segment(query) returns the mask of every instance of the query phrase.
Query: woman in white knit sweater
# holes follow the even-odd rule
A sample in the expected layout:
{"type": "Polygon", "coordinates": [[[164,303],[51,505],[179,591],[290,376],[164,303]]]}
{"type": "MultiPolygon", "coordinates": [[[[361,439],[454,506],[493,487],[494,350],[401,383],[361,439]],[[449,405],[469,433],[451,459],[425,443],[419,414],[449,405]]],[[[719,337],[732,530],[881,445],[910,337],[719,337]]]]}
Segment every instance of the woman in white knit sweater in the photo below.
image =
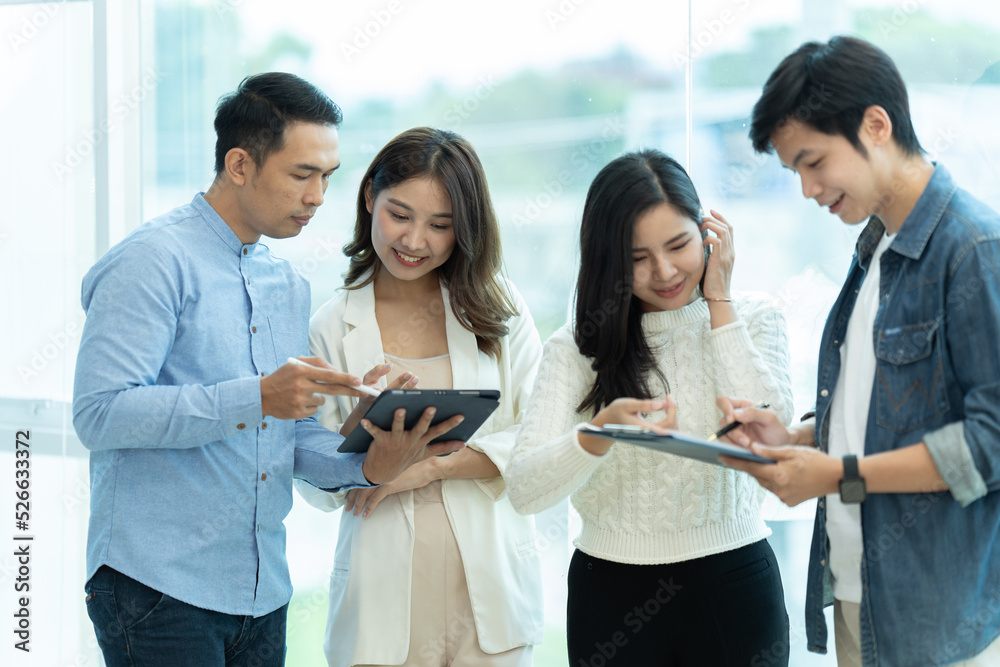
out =
{"type": "Polygon", "coordinates": [[[529,406],[505,475],[511,502],[520,513],[538,513],[569,495],[583,522],[569,570],[567,631],[570,665],[787,665],[788,625],[777,561],[765,538],[771,533],[759,514],[764,492],[750,476],[727,468],[586,435],[577,428],[583,424],[625,423],[708,436],[717,428],[721,414],[715,405],[717,396],[748,396],[768,402],[786,424],[792,412],[787,340],[782,312],[762,296],[730,294],[730,279],[734,257],[731,226],[717,213],[703,218],[694,186],[680,164],[657,150],[626,154],[602,168],[588,191],[581,229],[581,265],[576,292],[575,321],[558,330],[546,343],[529,406]]]}

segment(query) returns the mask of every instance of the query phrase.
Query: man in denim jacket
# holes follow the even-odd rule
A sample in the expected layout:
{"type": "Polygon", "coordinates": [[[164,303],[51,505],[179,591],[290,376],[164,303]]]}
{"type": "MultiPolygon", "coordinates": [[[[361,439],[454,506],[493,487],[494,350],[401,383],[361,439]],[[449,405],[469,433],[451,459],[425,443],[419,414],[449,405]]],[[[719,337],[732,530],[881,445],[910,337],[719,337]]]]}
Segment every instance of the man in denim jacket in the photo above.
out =
{"type": "Polygon", "coordinates": [[[818,496],[806,602],[808,649],[826,652],[825,606],[833,603],[839,665],[1000,665],[1000,381],[1000,216],[957,186],[945,168],[927,161],[911,125],[905,86],[894,64],[883,51],[858,39],[837,36],[826,43],[805,43],[774,70],[753,110],[751,137],[757,152],[776,151],[783,165],[799,174],[804,194],[852,225],[866,220],[846,282],[828,318],[821,345],[815,416],[790,429],[743,399],[719,399],[726,419],[744,424],[730,438],[778,464],[754,464],[726,458],[728,464],[749,472],[790,506],[818,496]]]}

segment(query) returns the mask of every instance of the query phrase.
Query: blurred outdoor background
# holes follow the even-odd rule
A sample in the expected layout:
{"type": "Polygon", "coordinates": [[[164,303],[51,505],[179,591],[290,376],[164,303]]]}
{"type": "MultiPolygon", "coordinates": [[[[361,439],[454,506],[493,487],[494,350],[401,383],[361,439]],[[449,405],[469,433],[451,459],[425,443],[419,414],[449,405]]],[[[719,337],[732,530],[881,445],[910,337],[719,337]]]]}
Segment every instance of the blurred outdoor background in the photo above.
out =
{"type": "MultiPolygon", "coordinates": [[[[918,136],[932,158],[946,163],[960,184],[996,208],[1000,202],[996,110],[1000,101],[1000,6],[969,0],[714,0],[660,2],[629,0],[509,0],[498,4],[449,0],[95,0],[25,3],[0,0],[0,155],[0,180],[8,212],[0,217],[0,297],[6,325],[0,328],[0,434],[0,495],[5,509],[13,506],[14,432],[32,430],[32,652],[26,655],[2,642],[2,665],[103,665],[83,602],[84,556],[89,496],[86,453],[72,430],[70,405],[75,357],[84,318],[80,303],[80,279],[98,257],[137,225],[205,191],[213,178],[214,104],[246,75],[271,70],[293,71],[323,88],[343,109],[341,168],[331,180],[325,203],[299,238],[265,243],[292,262],[312,283],[314,309],[334,295],[348,262],[339,250],[350,236],[359,179],[377,150],[400,131],[422,124],[451,129],[470,139],[484,162],[502,228],[506,272],[525,296],[543,340],[566,321],[576,272],[579,221],[586,189],[599,168],[624,151],[641,147],[662,148],[687,165],[706,209],[718,209],[734,224],[737,255],[734,288],[767,292],[782,302],[790,330],[797,412],[812,406],[817,345],[825,317],[847,270],[858,233],[801,196],[798,180],[771,156],[755,156],[747,138],[748,115],[766,77],[780,60],[803,41],[847,33],[871,40],[892,55],[907,81],[918,136]]],[[[289,562],[296,591],[289,613],[288,665],[321,666],[328,579],[339,520],[298,500],[287,521],[289,562]]],[[[789,510],[771,500],[767,504],[791,619],[791,665],[834,665],[834,656],[806,653],[802,609],[813,504],[789,510]]],[[[566,503],[537,517],[546,576],[546,642],[536,649],[536,666],[565,665],[565,573],[579,521],[566,503]]],[[[0,547],[0,616],[13,612],[14,550],[0,547]]]]}

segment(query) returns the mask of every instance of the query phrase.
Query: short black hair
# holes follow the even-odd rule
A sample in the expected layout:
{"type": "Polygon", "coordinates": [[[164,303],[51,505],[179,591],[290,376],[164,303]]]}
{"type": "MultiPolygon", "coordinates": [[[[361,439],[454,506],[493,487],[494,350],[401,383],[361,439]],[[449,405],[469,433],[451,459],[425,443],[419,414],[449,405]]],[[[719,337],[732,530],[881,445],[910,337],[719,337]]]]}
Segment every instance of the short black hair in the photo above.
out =
{"type": "Polygon", "coordinates": [[[218,176],[225,168],[225,157],[232,148],[244,148],[259,168],[270,155],[284,147],[284,129],[290,122],[307,122],[338,127],[343,119],[341,109],[324,93],[312,84],[293,74],[280,72],[270,72],[246,77],[235,90],[219,99],[214,124],[217,137],[215,153],[215,171],[218,176]]]}
{"type": "Polygon", "coordinates": [[[885,109],[892,123],[893,138],[906,154],[914,155],[923,151],[914,131],[910,115],[906,86],[895,64],[885,52],[869,42],[849,36],[835,36],[825,43],[812,41],[803,44],[779,64],[765,83],[761,96],[753,108],[749,136],[757,153],[772,152],[771,135],[788,120],[794,118],[824,134],[844,136],[861,154],[867,156],[858,134],[866,109],[875,104],[885,109]]]}

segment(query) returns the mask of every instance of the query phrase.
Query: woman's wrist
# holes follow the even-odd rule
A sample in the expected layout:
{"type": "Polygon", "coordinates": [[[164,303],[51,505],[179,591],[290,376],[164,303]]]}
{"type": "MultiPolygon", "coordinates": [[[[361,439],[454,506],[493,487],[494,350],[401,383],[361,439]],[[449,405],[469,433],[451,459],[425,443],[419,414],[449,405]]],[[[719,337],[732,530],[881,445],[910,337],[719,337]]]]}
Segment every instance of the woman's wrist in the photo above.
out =
{"type": "MultiPolygon", "coordinates": [[[[585,431],[578,428],[576,431],[576,440],[578,445],[583,449],[589,453],[596,456],[604,456],[610,449],[611,441],[605,438],[589,435],[585,431]]],[[[589,423],[594,426],[602,427],[604,423],[596,424],[592,421],[589,423]]]]}
{"type": "Polygon", "coordinates": [[[715,292],[715,290],[709,290],[702,292],[702,299],[707,302],[711,303],[716,302],[731,302],[732,300],[729,290],[715,292]]]}
{"type": "Polygon", "coordinates": [[[710,316],[710,328],[714,330],[733,323],[737,320],[737,314],[730,298],[704,296],[703,299],[707,304],[710,316]]]}
{"type": "Polygon", "coordinates": [[[440,480],[448,479],[454,476],[454,471],[457,460],[455,457],[461,454],[461,451],[444,456],[438,456],[427,458],[415,465],[422,466],[429,482],[440,480]]]}

